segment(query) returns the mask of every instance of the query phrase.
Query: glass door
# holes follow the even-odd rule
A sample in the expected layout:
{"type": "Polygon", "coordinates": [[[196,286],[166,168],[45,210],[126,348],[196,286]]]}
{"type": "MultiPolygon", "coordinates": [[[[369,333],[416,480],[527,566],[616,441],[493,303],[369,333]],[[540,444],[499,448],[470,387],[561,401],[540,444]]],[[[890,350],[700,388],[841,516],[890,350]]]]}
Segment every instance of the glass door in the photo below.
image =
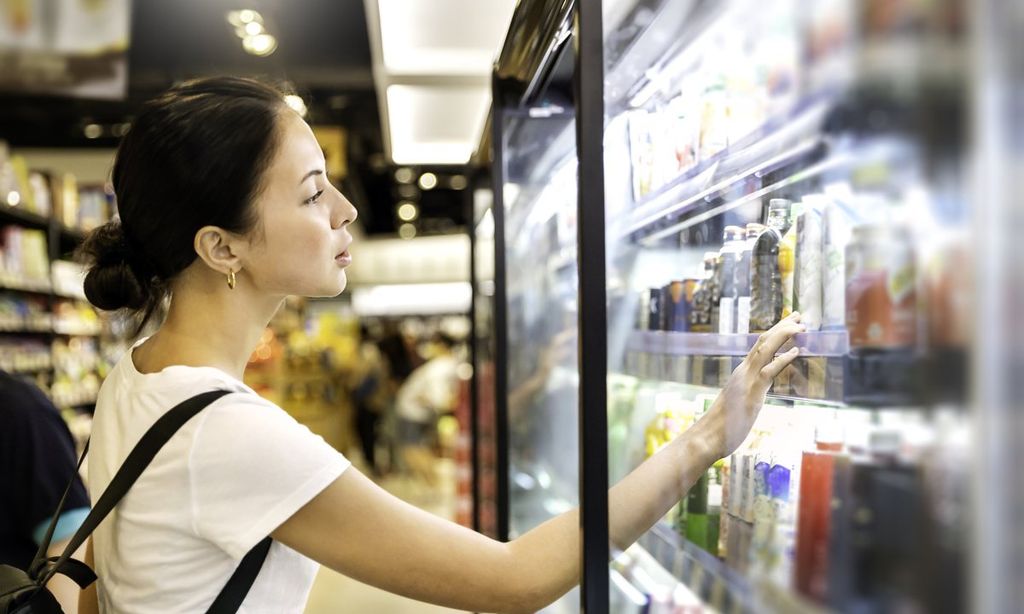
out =
{"type": "Polygon", "coordinates": [[[954,0],[924,3],[838,0],[604,2],[604,167],[608,317],[608,478],[613,484],[700,417],[762,331],[796,309],[810,330],[794,339],[800,357],[777,378],[752,433],[734,454],[716,463],[658,525],[626,552],[612,553],[609,596],[612,612],[642,612],[657,605],[695,611],[964,611],[966,607],[972,412],[968,408],[968,370],[973,320],[968,262],[979,236],[972,235],[966,187],[968,113],[967,26],[964,3],[954,0]]]}

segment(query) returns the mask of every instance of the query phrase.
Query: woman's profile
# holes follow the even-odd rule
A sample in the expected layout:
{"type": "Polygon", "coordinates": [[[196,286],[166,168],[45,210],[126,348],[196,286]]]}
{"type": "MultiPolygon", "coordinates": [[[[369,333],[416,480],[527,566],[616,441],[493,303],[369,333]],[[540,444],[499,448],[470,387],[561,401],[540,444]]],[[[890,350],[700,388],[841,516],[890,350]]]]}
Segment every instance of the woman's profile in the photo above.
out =
{"type": "MultiPolygon", "coordinates": [[[[82,248],[91,265],[86,281],[86,296],[99,309],[132,311],[145,319],[169,298],[166,318],[155,333],[129,350],[105,380],[97,403],[88,478],[95,499],[141,436],[170,407],[203,390],[231,390],[188,422],[160,452],[107,520],[93,533],[87,558],[100,580],[81,595],[83,612],[204,612],[248,550],[269,535],[272,548],[240,611],[301,613],[319,563],[368,584],[423,601],[470,611],[537,611],[579,582],[579,519],[575,510],[554,518],[509,543],[501,543],[412,507],[381,489],[321,439],[241,382],[246,362],[265,327],[286,296],[329,297],[345,291],[347,267],[358,254],[349,231],[357,210],[328,180],[323,154],[309,126],[283,102],[283,93],[257,81],[222,76],[183,83],[145,105],[119,147],[112,176],[121,219],[93,231],[82,248]]],[[[802,328],[796,313],[763,335],[702,420],[618,483],[609,492],[610,539],[621,548],[633,542],[667,512],[712,463],[734,450],[746,437],[773,379],[797,354],[778,349],[802,328]]]]}

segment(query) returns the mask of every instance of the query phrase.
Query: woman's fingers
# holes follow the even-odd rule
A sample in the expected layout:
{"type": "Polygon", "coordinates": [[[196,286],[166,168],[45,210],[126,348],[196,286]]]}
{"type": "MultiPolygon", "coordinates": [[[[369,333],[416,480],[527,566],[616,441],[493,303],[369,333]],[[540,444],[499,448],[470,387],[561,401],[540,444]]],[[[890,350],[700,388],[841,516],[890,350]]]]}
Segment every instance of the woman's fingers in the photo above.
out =
{"type": "Polygon", "coordinates": [[[769,365],[774,359],[776,354],[782,346],[796,334],[806,331],[805,326],[800,323],[800,313],[794,312],[779,322],[769,330],[761,335],[748,356],[756,368],[761,369],[769,365]]]}
{"type": "Polygon", "coordinates": [[[761,374],[769,381],[773,380],[781,371],[791,364],[799,354],[799,349],[795,347],[777,356],[767,365],[761,369],[761,374]]]}

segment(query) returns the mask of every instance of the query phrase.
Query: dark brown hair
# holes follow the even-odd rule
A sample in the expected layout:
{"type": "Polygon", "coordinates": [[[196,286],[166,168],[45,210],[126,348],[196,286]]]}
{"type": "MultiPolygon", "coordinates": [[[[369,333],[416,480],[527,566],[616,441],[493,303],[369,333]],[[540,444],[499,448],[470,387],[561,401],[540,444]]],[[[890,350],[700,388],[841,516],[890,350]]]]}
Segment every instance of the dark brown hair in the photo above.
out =
{"type": "Polygon", "coordinates": [[[141,316],[140,329],[168,295],[168,282],[195,261],[194,236],[199,229],[210,224],[238,234],[252,231],[257,221],[252,203],[262,187],[262,178],[276,149],[278,115],[284,107],[282,91],[256,80],[232,77],[216,77],[184,82],[145,104],[117,150],[112,179],[120,218],[92,231],[79,250],[79,257],[91,265],[85,280],[85,293],[92,305],[104,310],[124,309],[141,316]]]}

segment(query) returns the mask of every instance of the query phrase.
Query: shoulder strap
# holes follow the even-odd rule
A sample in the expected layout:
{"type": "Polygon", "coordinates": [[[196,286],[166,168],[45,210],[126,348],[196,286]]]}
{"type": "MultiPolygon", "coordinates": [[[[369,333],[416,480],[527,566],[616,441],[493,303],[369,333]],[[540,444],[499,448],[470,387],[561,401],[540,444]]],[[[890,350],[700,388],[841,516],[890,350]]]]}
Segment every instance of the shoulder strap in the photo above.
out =
{"type": "MultiPolygon", "coordinates": [[[[178,404],[158,419],[143,436],[130,453],[79,529],[73,537],[56,563],[51,566],[40,582],[40,586],[45,586],[50,579],[81,546],[88,537],[123,497],[166,442],[177,432],[182,425],[210,404],[230,392],[226,390],[215,390],[198,394],[178,404]]],[[[52,538],[52,530],[61,511],[60,507],[52,520],[47,536],[52,538]]]]}
{"type": "MultiPolygon", "coordinates": [[[[44,586],[55,573],[69,571],[71,576],[83,589],[95,580],[95,575],[84,565],[75,565],[68,567],[70,557],[123,497],[166,442],[190,419],[218,399],[231,392],[226,390],[215,390],[193,396],[174,407],[158,419],[139,441],[124,462],[61,556],[55,560],[45,558],[46,545],[37,556],[42,565],[53,562],[39,583],[40,587],[44,586]]],[[[271,537],[266,537],[247,553],[208,610],[206,614],[232,614],[238,610],[256,579],[269,552],[272,542],[271,537]]],[[[66,490],[43,543],[48,544],[67,495],[66,490]]],[[[87,442],[79,467],[88,449],[87,442]]]]}
{"type": "Polygon", "coordinates": [[[260,571],[271,546],[272,542],[271,537],[266,537],[249,551],[242,560],[224,587],[207,610],[207,614],[234,614],[239,609],[260,571]]]}

